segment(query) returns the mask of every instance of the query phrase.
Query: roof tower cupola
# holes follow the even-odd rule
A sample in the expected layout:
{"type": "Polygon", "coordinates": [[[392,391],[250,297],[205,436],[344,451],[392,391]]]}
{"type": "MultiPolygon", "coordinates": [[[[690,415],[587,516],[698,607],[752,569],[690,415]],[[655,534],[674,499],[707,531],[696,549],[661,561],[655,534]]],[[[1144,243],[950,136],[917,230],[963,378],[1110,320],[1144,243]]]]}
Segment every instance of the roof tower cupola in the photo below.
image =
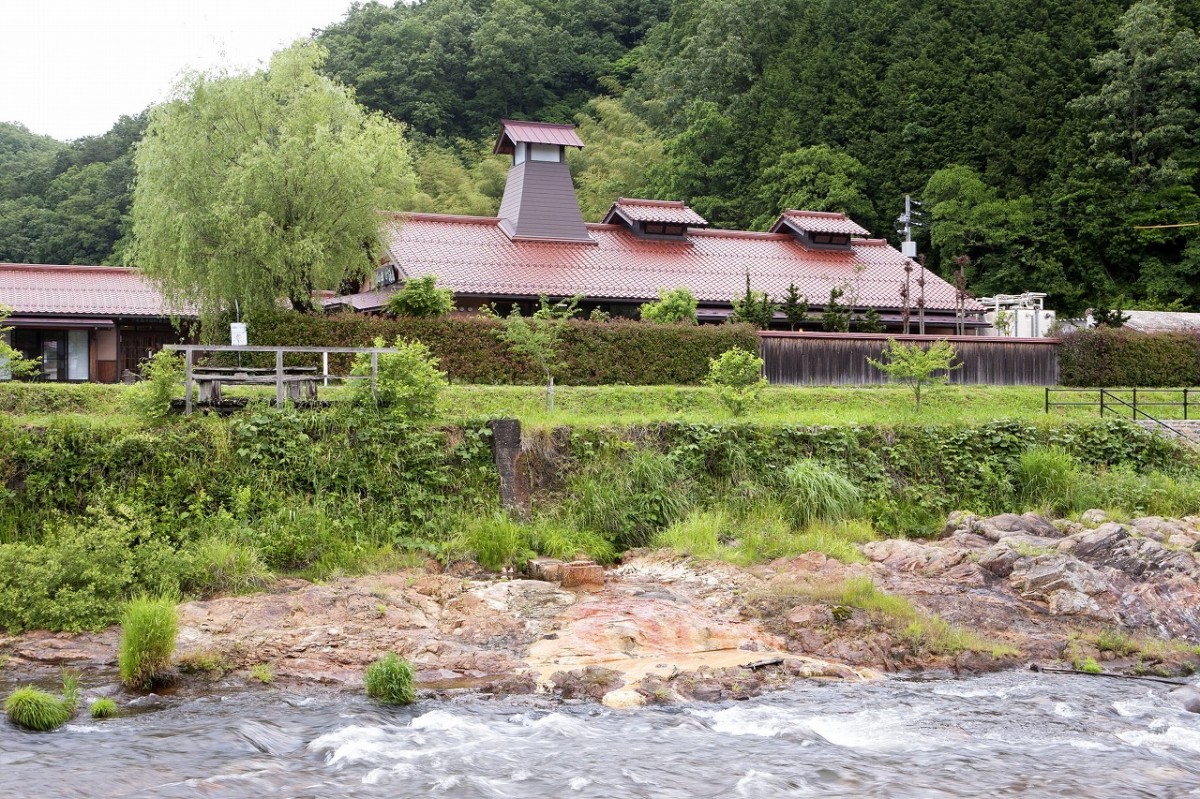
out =
{"type": "Polygon", "coordinates": [[[773,233],[793,233],[804,246],[814,249],[849,249],[852,237],[866,237],[870,232],[850,219],[844,213],[795,210],[784,210],[769,230],[773,233]]]}
{"type": "Polygon", "coordinates": [[[500,226],[512,240],[568,242],[595,244],[584,223],[565,157],[566,147],[584,147],[573,125],[501,120],[501,129],[493,153],[511,155],[513,160],[498,214],[500,226]]]}

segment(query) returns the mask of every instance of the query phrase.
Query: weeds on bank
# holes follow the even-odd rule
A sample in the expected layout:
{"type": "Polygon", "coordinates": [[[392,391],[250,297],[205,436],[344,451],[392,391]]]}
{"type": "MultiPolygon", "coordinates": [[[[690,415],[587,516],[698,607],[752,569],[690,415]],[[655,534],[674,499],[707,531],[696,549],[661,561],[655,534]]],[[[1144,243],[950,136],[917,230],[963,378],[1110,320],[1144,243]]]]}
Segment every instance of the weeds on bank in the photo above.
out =
{"type": "Polygon", "coordinates": [[[791,582],[772,586],[771,596],[821,601],[833,607],[836,620],[838,608],[851,608],[865,611],[874,621],[893,631],[915,651],[938,655],[956,655],[964,651],[989,652],[994,659],[1019,653],[1014,647],[988,638],[974,631],[952,625],[935,614],[926,614],[904,597],[884,592],[868,577],[857,577],[838,582],[791,582]]]}

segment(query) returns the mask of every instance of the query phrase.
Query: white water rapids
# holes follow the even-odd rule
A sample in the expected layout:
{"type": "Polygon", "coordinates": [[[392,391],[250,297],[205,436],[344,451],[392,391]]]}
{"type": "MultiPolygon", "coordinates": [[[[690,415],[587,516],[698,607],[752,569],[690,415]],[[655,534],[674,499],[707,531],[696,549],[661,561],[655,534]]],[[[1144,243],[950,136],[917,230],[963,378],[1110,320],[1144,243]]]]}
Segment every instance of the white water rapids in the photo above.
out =
{"type": "Polygon", "coordinates": [[[1076,797],[1200,797],[1200,716],[1184,711],[1162,684],[1042,674],[1011,673],[968,679],[890,680],[873,684],[804,682],[792,690],[746,702],[617,712],[589,704],[550,707],[528,700],[422,702],[404,709],[382,708],[354,695],[269,689],[168,701],[163,708],[102,722],[81,716],[59,732],[35,735],[0,722],[0,797],[487,797],[603,797],[1076,797]]]}

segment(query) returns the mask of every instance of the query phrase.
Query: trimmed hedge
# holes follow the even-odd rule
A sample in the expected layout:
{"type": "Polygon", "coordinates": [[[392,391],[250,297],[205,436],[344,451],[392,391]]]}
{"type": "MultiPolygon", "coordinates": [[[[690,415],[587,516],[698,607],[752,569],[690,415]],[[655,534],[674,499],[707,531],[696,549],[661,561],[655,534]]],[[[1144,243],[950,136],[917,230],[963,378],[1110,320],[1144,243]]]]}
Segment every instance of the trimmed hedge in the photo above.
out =
{"type": "Polygon", "coordinates": [[[1061,384],[1067,386],[1096,387],[1179,387],[1200,385],[1200,333],[1146,333],[1124,329],[1097,328],[1072,332],[1063,336],[1059,354],[1061,384]]]}
{"type": "MultiPolygon", "coordinates": [[[[316,315],[283,313],[249,319],[250,342],[259,346],[368,347],[377,336],[391,342],[398,336],[421,341],[428,346],[452,381],[473,384],[540,384],[543,379],[534,364],[513,353],[494,333],[503,323],[482,317],[394,318],[354,314],[316,315]]],[[[663,325],[630,321],[594,322],[571,319],[565,326],[562,351],[565,365],[555,381],[562,385],[623,385],[699,384],[708,373],[709,360],[736,346],[757,352],[758,338],[754,327],[745,324],[710,326],[663,325]]],[[[348,368],[348,361],[336,362],[338,371],[348,368]]]]}

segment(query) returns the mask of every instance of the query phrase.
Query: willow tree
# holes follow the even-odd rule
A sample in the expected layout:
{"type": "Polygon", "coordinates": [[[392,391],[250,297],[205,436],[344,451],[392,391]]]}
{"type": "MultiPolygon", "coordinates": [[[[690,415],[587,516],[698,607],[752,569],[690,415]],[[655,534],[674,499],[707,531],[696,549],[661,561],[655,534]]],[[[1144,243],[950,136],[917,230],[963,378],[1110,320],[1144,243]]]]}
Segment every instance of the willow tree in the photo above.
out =
{"type": "Polygon", "coordinates": [[[153,110],[145,138],[138,147],[132,218],[133,245],[129,259],[161,284],[168,295],[195,303],[207,315],[232,308],[236,300],[245,308],[266,308],[286,297],[296,309],[310,309],[313,289],[338,289],[346,280],[363,277],[376,263],[382,209],[400,208],[412,192],[414,172],[401,125],[360,108],[349,91],[317,72],[326,52],[319,46],[303,40],[273,56],[268,71],[229,75],[195,74],[181,81],[172,100],[153,110]]]}

